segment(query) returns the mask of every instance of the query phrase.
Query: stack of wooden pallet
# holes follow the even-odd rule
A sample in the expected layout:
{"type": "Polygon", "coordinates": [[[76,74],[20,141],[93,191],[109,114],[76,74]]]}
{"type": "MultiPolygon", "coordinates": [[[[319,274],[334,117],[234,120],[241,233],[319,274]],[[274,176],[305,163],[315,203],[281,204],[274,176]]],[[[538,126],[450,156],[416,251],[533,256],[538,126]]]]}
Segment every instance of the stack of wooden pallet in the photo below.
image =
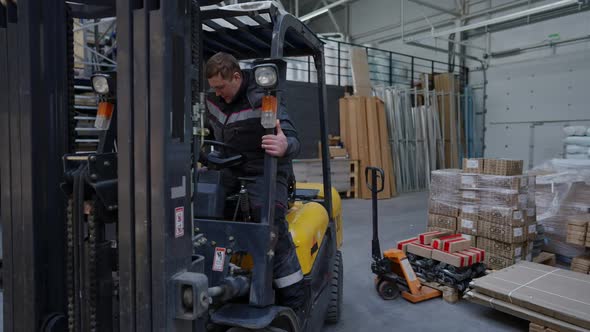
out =
{"type": "Polygon", "coordinates": [[[396,195],[396,191],[391,152],[387,128],[387,122],[383,102],[375,97],[349,96],[340,99],[340,133],[341,139],[352,160],[358,160],[360,168],[360,193],[359,197],[367,199],[371,197],[371,193],[366,186],[365,169],[368,166],[380,167],[384,170],[386,177],[383,191],[377,196],[381,199],[389,198],[396,195]]]}

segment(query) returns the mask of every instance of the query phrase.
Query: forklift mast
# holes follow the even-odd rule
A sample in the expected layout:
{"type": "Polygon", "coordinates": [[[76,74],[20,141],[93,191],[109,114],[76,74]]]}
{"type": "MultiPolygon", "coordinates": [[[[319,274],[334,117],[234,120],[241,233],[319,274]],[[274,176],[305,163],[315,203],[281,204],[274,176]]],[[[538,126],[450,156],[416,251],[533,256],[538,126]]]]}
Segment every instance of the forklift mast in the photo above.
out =
{"type": "MultiPolygon", "coordinates": [[[[93,170],[74,193],[95,190],[89,198],[104,205],[116,226],[116,254],[113,259],[118,275],[113,314],[112,331],[205,331],[203,312],[208,307],[193,290],[207,288],[204,257],[193,254],[193,222],[220,228],[205,220],[193,220],[191,201],[194,164],[198,157],[191,116],[199,93],[203,91],[201,67],[204,58],[221,50],[233,54],[239,59],[280,59],[284,56],[313,56],[318,74],[319,117],[322,145],[325,204],[329,217],[333,220],[327,136],[326,88],[324,82],[323,45],[311,30],[291,15],[281,14],[275,6],[250,12],[215,9],[201,12],[201,7],[220,2],[208,0],[138,0],[8,0],[0,2],[0,178],[0,217],[2,229],[3,331],[80,331],[85,329],[74,324],[68,297],[71,267],[66,257],[72,243],[67,222],[74,212],[83,220],[86,207],[81,201],[74,207],[64,193],[64,172],[72,163],[93,170]],[[117,32],[117,57],[116,156],[93,154],[72,157],[72,122],[74,91],[73,18],[95,19],[116,16],[117,32]],[[258,26],[244,25],[237,16],[249,16],[258,26]],[[111,187],[114,180],[116,188],[107,198],[99,191],[111,187]],[[215,24],[218,19],[226,20],[235,30],[215,24]]],[[[267,157],[265,162],[267,197],[272,198],[277,161],[267,157]]],[[[264,206],[262,224],[272,224],[274,199],[264,206]]],[[[253,301],[266,306],[271,299],[258,297],[253,301]]],[[[77,302],[86,295],[71,293],[77,302]]],[[[104,331],[91,323],[89,331],[104,331]]],[[[90,309],[88,315],[95,320],[97,313],[90,309]]],[[[88,227],[93,227],[88,216],[88,227]]]]}

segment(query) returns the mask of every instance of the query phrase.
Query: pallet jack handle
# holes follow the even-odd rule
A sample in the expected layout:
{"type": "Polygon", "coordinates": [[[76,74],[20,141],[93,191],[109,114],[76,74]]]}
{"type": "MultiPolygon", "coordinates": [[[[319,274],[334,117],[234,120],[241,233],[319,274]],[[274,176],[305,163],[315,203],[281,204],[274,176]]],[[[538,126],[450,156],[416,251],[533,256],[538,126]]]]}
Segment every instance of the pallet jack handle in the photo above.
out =
{"type": "Polygon", "coordinates": [[[374,260],[379,260],[382,258],[378,235],[378,209],[377,205],[378,201],[377,194],[384,190],[384,177],[385,179],[384,171],[380,168],[371,166],[365,167],[365,176],[367,187],[371,191],[372,195],[372,217],[373,227],[372,250],[372,255],[374,260]],[[370,182],[369,179],[369,171],[371,173],[370,182]],[[380,183],[378,183],[378,179],[380,179],[380,183]]]}

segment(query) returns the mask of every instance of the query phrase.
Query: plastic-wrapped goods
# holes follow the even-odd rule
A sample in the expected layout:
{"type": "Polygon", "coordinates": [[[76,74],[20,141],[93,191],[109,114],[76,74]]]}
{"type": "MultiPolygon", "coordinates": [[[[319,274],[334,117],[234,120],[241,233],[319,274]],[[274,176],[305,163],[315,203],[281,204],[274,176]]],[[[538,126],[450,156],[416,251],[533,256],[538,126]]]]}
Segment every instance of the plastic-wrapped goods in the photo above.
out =
{"type": "Polygon", "coordinates": [[[524,225],[525,221],[525,211],[521,210],[515,210],[507,207],[489,206],[480,206],[479,209],[479,215],[480,219],[499,224],[503,225],[520,226],[524,225]]]}
{"type": "Polygon", "coordinates": [[[532,172],[536,174],[536,188],[537,222],[543,227],[546,240],[543,250],[557,254],[563,258],[571,258],[583,252],[584,248],[566,243],[567,231],[567,221],[570,216],[578,216],[590,213],[590,160],[553,159],[536,167],[532,172]]]}
{"type": "Polygon", "coordinates": [[[589,129],[588,127],[584,126],[567,126],[563,128],[563,130],[567,136],[582,136],[586,135],[586,134],[589,129]]]}
{"type": "Polygon", "coordinates": [[[569,145],[577,145],[589,147],[590,145],[590,136],[570,136],[568,137],[567,137],[563,140],[564,144],[569,145]]]}
{"type": "Polygon", "coordinates": [[[523,194],[516,190],[504,189],[498,188],[500,189],[462,189],[460,198],[463,205],[467,204],[485,206],[491,206],[506,207],[514,209],[526,209],[528,199],[527,194],[523,194]]]}
{"type": "Polygon", "coordinates": [[[460,189],[486,189],[494,191],[500,189],[515,190],[523,193],[528,192],[529,182],[534,183],[534,179],[529,181],[529,176],[522,175],[510,176],[505,176],[481,174],[464,173],[460,175],[460,189]]]}
{"type": "Polygon", "coordinates": [[[574,154],[566,153],[566,159],[581,160],[589,160],[590,158],[590,156],[587,154],[574,154]]]}
{"type": "Polygon", "coordinates": [[[582,254],[586,251],[584,247],[567,243],[567,216],[559,215],[554,216],[539,220],[539,223],[543,225],[544,229],[544,233],[546,240],[543,249],[545,251],[557,254],[561,258],[566,260],[582,254]]]}
{"type": "Polygon", "coordinates": [[[573,145],[567,145],[566,148],[566,153],[571,154],[587,154],[589,150],[589,148],[585,146],[579,145],[575,145],[571,144],[573,145]]]}
{"type": "Polygon", "coordinates": [[[460,170],[456,169],[447,169],[443,170],[436,170],[431,172],[431,176],[430,193],[431,199],[441,202],[446,202],[458,206],[459,196],[460,170]]]}
{"type": "Polygon", "coordinates": [[[456,204],[442,201],[438,201],[431,198],[429,202],[429,213],[440,215],[452,217],[457,217],[459,214],[459,209],[456,204]]]}

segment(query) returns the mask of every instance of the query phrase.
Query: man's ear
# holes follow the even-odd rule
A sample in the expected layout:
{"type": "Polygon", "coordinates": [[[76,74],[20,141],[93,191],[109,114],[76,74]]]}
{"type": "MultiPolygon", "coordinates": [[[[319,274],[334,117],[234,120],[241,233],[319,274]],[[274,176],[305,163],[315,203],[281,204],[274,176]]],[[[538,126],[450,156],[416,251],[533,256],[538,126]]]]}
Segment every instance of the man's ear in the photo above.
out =
{"type": "Polygon", "coordinates": [[[233,79],[237,79],[235,80],[241,79],[242,76],[241,73],[236,71],[235,73],[234,71],[233,78],[233,79]]]}

